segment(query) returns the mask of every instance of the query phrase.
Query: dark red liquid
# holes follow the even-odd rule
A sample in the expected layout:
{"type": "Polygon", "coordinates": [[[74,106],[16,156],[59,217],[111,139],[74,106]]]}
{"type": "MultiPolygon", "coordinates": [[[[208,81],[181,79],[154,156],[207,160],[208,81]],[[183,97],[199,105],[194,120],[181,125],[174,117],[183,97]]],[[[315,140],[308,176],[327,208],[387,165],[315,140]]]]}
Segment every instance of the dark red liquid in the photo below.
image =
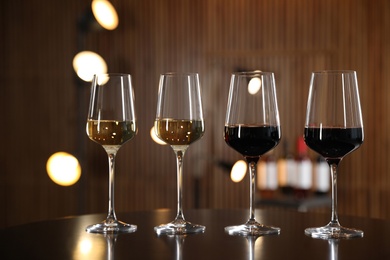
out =
{"type": "Polygon", "coordinates": [[[363,128],[316,128],[306,127],[304,131],[304,136],[306,144],[313,150],[317,152],[327,159],[340,159],[349,153],[356,149],[362,144],[363,140],[363,128]]]}
{"type": "Polygon", "coordinates": [[[241,154],[246,157],[251,157],[258,158],[273,148],[279,143],[280,139],[280,128],[276,126],[260,126],[238,125],[232,126],[225,126],[224,133],[225,142],[234,149],[241,154]]]}

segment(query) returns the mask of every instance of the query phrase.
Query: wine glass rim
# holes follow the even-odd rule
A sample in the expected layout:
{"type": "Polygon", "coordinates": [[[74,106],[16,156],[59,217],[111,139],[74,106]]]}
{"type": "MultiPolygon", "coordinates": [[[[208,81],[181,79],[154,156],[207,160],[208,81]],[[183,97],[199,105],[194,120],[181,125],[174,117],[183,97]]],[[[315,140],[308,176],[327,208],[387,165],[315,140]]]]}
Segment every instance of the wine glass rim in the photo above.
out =
{"type": "Polygon", "coordinates": [[[354,70],[320,70],[318,71],[313,71],[313,74],[350,74],[352,73],[353,74],[357,72],[354,70]]]}
{"type": "Polygon", "coordinates": [[[164,72],[166,73],[161,73],[161,76],[177,76],[175,75],[182,76],[198,76],[198,73],[196,72],[164,72]]]}
{"type": "Polygon", "coordinates": [[[263,75],[261,74],[265,75],[274,74],[273,72],[262,71],[258,70],[253,70],[255,71],[244,71],[234,72],[231,74],[239,76],[252,75],[263,75]]]}
{"type": "Polygon", "coordinates": [[[95,77],[100,77],[104,76],[105,77],[120,76],[126,77],[129,76],[131,77],[131,74],[125,73],[119,73],[113,72],[115,73],[102,73],[92,75],[95,77]]]}

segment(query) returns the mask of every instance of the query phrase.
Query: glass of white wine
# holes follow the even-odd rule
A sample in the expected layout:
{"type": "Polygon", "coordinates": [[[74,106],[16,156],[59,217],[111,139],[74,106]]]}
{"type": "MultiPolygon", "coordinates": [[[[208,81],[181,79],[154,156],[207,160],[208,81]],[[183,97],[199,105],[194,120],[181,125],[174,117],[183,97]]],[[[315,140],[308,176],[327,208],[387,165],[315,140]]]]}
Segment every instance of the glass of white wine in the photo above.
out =
{"type": "Polygon", "coordinates": [[[88,137],[93,141],[103,146],[108,155],[109,169],[109,195],[108,214],[106,219],[100,223],[88,226],[85,231],[92,233],[130,233],[136,231],[137,226],[119,221],[116,216],[114,206],[114,182],[115,160],[116,155],[121,146],[126,142],[130,140],[136,135],[137,131],[136,117],[134,105],[134,93],[130,74],[116,74],[112,73],[110,74],[94,75],[92,82],[89,109],[86,130],[88,137]]]}
{"type": "Polygon", "coordinates": [[[154,128],[157,136],[163,141],[171,146],[176,156],[177,168],[177,213],[176,217],[172,222],[155,227],[155,231],[158,235],[165,234],[171,235],[195,233],[200,233],[205,231],[205,227],[201,225],[191,223],[185,220],[182,207],[182,201],[183,159],[184,155],[189,145],[198,140],[203,136],[205,128],[204,123],[199,78],[198,73],[168,73],[160,75],[157,110],[154,128]]]}

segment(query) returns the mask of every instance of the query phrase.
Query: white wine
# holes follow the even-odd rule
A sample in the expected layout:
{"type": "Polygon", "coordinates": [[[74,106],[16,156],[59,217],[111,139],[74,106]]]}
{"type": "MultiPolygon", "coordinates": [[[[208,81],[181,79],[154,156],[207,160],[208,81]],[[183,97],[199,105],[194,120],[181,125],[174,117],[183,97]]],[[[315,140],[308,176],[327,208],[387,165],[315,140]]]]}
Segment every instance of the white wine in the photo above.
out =
{"type": "Polygon", "coordinates": [[[119,146],[131,139],[136,135],[137,130],[134,121],[126,121],[104,120],[87,120],[87,133],[90,139],[104,146],[119,146]]]}
{"type": "Polygon", "coordinates": [[[162,140],[167,143],[174,146],[185,145],[189,145],[202,137],[204,133],[204,121],[200,120],[180,120],[164,118],[162,119],[157,119],[155,122],[155,127],[157,136],[162,140]]]}

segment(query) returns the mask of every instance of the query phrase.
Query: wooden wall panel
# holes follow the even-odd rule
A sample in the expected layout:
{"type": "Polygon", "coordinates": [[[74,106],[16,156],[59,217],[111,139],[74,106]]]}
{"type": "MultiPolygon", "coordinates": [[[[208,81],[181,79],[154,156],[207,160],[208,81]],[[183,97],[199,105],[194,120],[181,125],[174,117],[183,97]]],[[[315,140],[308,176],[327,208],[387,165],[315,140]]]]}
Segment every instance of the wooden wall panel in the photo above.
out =
{"type": "MultiPolygon", "coordinates": [[[[275,72],[283,135],[283,141],[293,145],[297,136],[302,134],[306,103],[311,71],[322,69],[352,69],[357,71],[365,126],[365,142],[361,148],[344,159],[340,167],[339,184],[340,213],[380,218],[390,218],[390,183],[388,159],[390,143],[386,130],[390,124],[389,112],[390,26],[390,2],[385,0],[325,0],[321,1],[301,0],[251,0],[239,1],[203,0],[199,1],[179,0],[118,0],[112,1],[120,16],[120,27],[114,31],[101,31],[78,35],[77,22],[90,2],[86,0],[61,2],[43,0],[28,2],[5,0],[0,3],[1,34],[0,49],[2,60],[0,64],[2,125],[0,133],[5,138],[0,156],[0,188],[3,199],[1,203],[0,227],[49,218],[106,211],[108,186],[107,159],[102,148],[87,139],[84,124],[89,95],[89,84],[78,81],[71,67],[73,56],[82,49],[95,51],[105,58],[111,71],[132,73],[135,89],[137,114],[139,123],[138,135],[118,152],[116,187],[116,211],[142,210],[176,207],[176,179],[174,154],[169,147],[154,144],[149,135],[155,115],[159,74],[168,71],[196,71],[200,73],[206,122],[206,132],[203,139],[189,148],[184,161],[185,173],[185,208],[196,207],[219,208],[248,207],[248,181],[237,184],[231,182],[227,173],[217,166],[217,161],[233,162],[241,157],[224,143],[222,135],[230,76],[233,71],[245,69],[261,69],[275,72]],[[84,168],[80,182],[71,187],[59,187],[51,182],[45,172],[46,161],[51,154],[61,150],[76,154],[84,168]],[[198,181],[200,194],[195,193],[198,181]]],[[[273,152],[278,156],[283,151],[281,145],[273,152]]]]}

